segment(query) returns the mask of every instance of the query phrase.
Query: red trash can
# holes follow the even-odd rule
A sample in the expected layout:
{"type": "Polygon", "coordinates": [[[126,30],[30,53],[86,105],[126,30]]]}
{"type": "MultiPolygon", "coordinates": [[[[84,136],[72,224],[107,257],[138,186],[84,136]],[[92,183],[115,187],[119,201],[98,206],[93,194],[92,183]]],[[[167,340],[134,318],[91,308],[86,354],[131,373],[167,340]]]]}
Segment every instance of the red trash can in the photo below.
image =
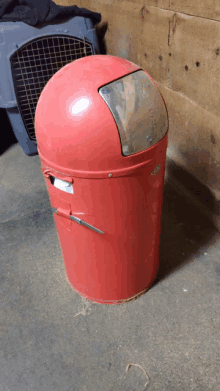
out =
{"type": "Polygon", "coordinates": [[[118,304],[131,300],[146,291],[155,279],[158,268],[158,260],[165,164],[167,143],[168,117],[165,104],[156,84],[148,74],[138,66],[127,60],[110,55],[96,55],[79,59],[65,66],[52,77],[43,90],[37,105],[35,117],[35,126],[38,149],[50,199],[69,283],[76,292],[92,301],[107,304],[118,304]]]}

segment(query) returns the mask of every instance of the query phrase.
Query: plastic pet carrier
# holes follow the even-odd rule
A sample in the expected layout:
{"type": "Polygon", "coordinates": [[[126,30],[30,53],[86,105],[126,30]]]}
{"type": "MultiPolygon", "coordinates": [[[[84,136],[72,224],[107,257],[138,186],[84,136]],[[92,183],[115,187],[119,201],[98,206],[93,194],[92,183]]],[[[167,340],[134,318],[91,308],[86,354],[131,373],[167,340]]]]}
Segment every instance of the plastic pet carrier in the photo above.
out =
{"type": "Polygon", "coordinates": [[[99,54],[99,49],[97,37],[92,21],[88,18],[76,16],[64,23],[56,24],[51,24],[40,28],[36,28],[22,22],[0,22],[0,107],[6,109],[14,133],[25,154],[30,156],[38,154],[34,125],[34,119],[36,106],[41,93],[46,84],[53,75],[61,68],[67,64],[79,58],[95,54],[99,54]]]}

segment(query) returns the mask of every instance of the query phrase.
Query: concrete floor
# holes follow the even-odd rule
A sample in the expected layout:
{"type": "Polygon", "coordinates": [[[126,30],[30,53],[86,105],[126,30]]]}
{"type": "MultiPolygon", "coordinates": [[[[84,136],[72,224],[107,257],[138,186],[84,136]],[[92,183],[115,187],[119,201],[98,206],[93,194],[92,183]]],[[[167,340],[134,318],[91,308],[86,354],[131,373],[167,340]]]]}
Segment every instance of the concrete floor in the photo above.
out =
{"type": "Polygon", "coordinates": [[[43,176],[40,170],[39,156],[27,157],[19,145],[15,143],[0,156],[1,169],[0,174],[0,285],[1,293],[0,316],[0,391],[145,391],[201,391],[220,391],[220,247],[219,234],[207,219],[184,196],[177,193],[169,184],[165,183],[160,252],[160,266],[157,278],[152,288],[137,300],[117,306],[94,304],[84,299],[71,288],[66,279],[61,252],[43,176]]]}

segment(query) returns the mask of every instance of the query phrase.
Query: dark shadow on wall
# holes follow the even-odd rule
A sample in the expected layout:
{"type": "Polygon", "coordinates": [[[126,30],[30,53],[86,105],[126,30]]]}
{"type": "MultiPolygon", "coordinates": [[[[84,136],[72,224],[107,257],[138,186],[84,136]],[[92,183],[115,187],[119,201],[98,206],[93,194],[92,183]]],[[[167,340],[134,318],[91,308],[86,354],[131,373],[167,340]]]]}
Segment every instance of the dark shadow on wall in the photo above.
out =
{"type": "Polygon", "coordinates": [[[99,45],[100,50],[100,54],[105,55],[107,54],[107,50],[106,45],[105,38],[104,38],[108,28],[108,22],[106,21],[103,22],[96,26],[97,37],[99,45]]]}
{"type": "Polygon", "coordinates": [[[209,210],[211,214],[219,214],[219,206],[214,196],[208,187],[201,182],[187,170],[180,166],[174,163],[174,161],[170,160],[168,165],[169,175],[174,182],[182,185],[185,191],[189,193],[189,197],[194,197],[195,201],[201,204],[201,206],[209,210]]]}
{"type": "Polygon", "coordinates": [[[1,132],[0,151],[0,155],[1,155],[11,146],[16,143],[17,143],[17,140],[12,129],[11,125],[9,120],[5,109],[0,108],[0,120],[1,132]]]}
{"type": "Polygon", "coordinates": [[[182,187],[174,187],[169,180],[165,181],[163,203],[162,220],[160,242],[159,261],[159,270],[154,285],[181,267],[187,262],[205,251],[204,249],[219,233],[211,220],[202,211],[203,205],[208,206],[214,213],[217,207],[215,198],[208,188],[200,182],[188,172],[181,167],[174,165],[169,166],[169,177],[173,179],[173,183],[178,180],[182,187]],[[195,203],[195,196],[199,197],[199,204],[195,203]],[[183,189],[187,189],[187,195],[184,193],[183,189]]]}

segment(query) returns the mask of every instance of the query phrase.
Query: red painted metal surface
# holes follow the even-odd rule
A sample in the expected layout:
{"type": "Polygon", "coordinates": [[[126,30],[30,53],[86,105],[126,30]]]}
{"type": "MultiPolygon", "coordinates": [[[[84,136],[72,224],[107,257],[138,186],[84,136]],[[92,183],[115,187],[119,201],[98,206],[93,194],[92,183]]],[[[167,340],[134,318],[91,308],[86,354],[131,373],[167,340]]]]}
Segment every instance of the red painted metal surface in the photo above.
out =
{"type": "Polygon", "coordinates": [[[126,157],[122,156],[120,139],[116,124],[109,109],[98,92],[98,88],[141,68],[126,60],[111,56],[90,56],[76,61],[66,66],[54,75],[42,92],[36,109],[35,124],[39,153],[52,207],[58,212],[54,216],[62,251],[67,277],[72,287],[83,296],[95,302],[110,304],[117,304],[136,296],[150,287],[157,273],[165,163],[167,143],[167,133],[157,144],[145,151],[126,157]],[[70,105],[82,96],[88,97],[90,102],[85,112],[73,117],[69,111],[70,105]],[[69,194],[55,187],[49,179],[53,176],[73,183],[74,194],[69,194]],[[102,235],[69,219],[71,215],[79,218],[102,231],[102,235]]]}

